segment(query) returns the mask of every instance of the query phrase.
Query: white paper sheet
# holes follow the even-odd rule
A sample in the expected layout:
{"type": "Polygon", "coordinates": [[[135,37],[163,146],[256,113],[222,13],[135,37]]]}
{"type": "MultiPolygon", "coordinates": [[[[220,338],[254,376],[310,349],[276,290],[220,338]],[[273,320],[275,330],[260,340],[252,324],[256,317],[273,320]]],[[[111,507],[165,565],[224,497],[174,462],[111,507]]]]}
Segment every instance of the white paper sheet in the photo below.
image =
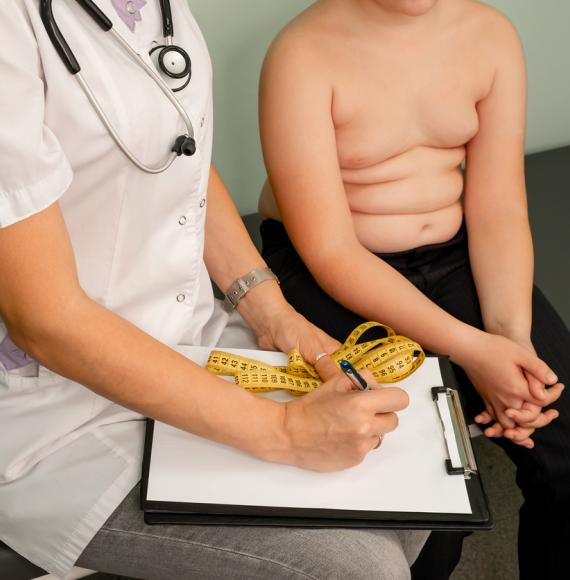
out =
{"type": "MultiPolygon", "coordinates": [[[[323,474],[288,466],[267,463],[232,448],[184,432],[159,422],[155,426],[147,498],[152,501],[356,510],[472,514],[464,478],[460,475],[448,476],[444,464],[447,454],[441,422],[430,392],[431,387],[442,385],[438,359],[428,358],[418,371],[397,385],[410,394],[410,406],[399,414],[400,422],[396,431],[386,435],[380,449],[370,452],[362,464],[346,471],[323,474]]],[[[274,364],[286,364],[286,356],[280,353],[226,349],[232,352],[274,364]]],[[[204,364],[211,349],[200,347],[179,347],[181,352],[199,364],[204,364]]],[[[285,401],[288,395],[281,393],[272,396],[285,401]]]]}

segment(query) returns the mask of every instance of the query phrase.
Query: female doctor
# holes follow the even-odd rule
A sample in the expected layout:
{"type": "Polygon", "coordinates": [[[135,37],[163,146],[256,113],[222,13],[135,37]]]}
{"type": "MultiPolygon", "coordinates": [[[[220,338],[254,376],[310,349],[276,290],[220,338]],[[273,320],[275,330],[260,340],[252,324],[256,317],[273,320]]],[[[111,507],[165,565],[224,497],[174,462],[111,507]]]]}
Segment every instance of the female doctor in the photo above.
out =
{"type": "Polygon", "coordinates": [[[396,413],[407,405],[406,393],[396,388],[376,390],[366,397],[352,397],[350,382],[338,373],[329,357],[320,357],[317,368],[327,381],[317,392],[284,406],[258,397],[208,374],[170,348],[177,344],[248,346],[254,339],[261,348],[287,351],[298,345],[309,362],[339,346],[289,307],[250,240],[224,186],[211,163],[212,135],[211,69],[206,45],[185,1],[133,0],[64,1],[4,0],[0,4],[0,302],[0,539],[42,568],[62,578],[73,565],[140,578],[404,578],[425,539],[425,533],[145,525],[137,502],[145,415],[246,451],[262,459],[324,471],[342,469],[357,464],[378,444],[378,437],[396,427],[396,413]],[[209,276],[224,290],[240,287],[239,279],[254,270],[257,276],[236,308],[252,331],[247,331],[214,300],[209,276]]]}

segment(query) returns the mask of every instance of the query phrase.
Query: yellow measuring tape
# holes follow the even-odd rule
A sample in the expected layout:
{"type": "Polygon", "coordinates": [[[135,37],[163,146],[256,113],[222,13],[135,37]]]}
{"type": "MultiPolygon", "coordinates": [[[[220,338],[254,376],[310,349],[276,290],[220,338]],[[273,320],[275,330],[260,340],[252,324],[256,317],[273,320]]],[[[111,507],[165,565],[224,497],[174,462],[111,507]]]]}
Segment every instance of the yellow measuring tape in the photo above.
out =
{"type": "MultiPolygon", "coordinates": [[[[406,337],[397,335],[391,327],[375,322],[367,322],[357,327],[350,335],[342,347],[330,356],[337,364],[342,360],[347,360],[358,370],[369,369],[379,383],[394,383],[407,377],[420,367],[425,359],[425,353],[418,343],[406,337]],[[384,328],[388,337],[361,343],[357,343],[361,336],[372,327],[384,328]]],[[[304,360],[296,348],[289,354],[288,366],[273,366],[255,360],[221,351],[211,351],[206,367],[213,374],[234,377],[236,383],[249,391],[258,392],[267,392],[277,390],[285,390],[294,395],[303,395],[316,389],[322,382],[314,366],[304,360]]]]}

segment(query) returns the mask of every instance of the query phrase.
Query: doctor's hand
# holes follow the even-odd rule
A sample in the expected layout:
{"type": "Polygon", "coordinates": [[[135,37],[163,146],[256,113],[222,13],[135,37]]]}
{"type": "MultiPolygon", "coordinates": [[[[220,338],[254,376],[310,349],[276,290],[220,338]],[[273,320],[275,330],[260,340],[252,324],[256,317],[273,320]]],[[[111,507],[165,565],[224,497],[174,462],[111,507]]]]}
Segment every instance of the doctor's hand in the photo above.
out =
{"type": "Polygon", "coordinates": [[[356,390],[351,381],[341,373],[329,357],[325,357],[319,361],[319,367],[325,374],[330,373],[332,377],[313,392],[287,403],[284,423],[284,427],[289,439],[292,459],[290,463],[303,468],[323,472],[343,470],[360,464],[368,453],[377,447],[383,435],[396,429],[398,422],[397,412],[407,407],[409,400],[406,392],[396,387],[380,388],[369,371],[360,371],[372,389],[365,391],[356,390]]]}
{"type": "Polygon", "coordinates": [[[297,348],[307,363],[314,364],[318,355],[324,352],[331,354],[340,348],[341,344],[311,323],[287,303],[283,302],[280,306],[272,311],[270,316],[266,317],[265,324],[258,328],[252,328],[256,334],[259,347],[264,350],[275,350],[287,353],[297,348]]]}

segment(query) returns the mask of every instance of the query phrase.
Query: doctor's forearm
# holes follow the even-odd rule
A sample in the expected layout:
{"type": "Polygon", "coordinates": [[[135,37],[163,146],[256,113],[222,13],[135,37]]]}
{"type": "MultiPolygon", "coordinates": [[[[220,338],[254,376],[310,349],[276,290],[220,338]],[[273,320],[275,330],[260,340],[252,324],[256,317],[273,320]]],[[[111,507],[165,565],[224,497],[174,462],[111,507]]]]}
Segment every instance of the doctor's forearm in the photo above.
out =
{"type": "MultiPolygon", "coordinates": [[[[249,235],[225,185],[221,179],[216,169],[212,166],[208,191],[208,210],[206,222],[205,251],[205,261],[209,274],[222,291],[226,291],[235,280],[253,270],[267,265],[255,247],[249,235]]],[[[276,282],[265,282],[252,289],[240,303],[238,309],[240,313],[258,336],[265,334],[268,326],[279,320],[283,311],[289,308],[276,282]]]]}
{"type": "Polygon", "coordinates": [[[212,165],[208,190],[208,207],[206,221],[205,250],[205,261],[209,274],[222,291],[226,291],[235,280],[253,270],[267,265],[255,247],[247,231],[226,187],[216,170],[212,165]]]}
{"type": "Polygon", "coordinates": [[[280,405],[268,400],[258,398],[238,387],[214,376],[121,318],[85,297],[76,299],[62,312],[58,312],[58,320],[29,322],[24,333],[10,327],[10,333],[14,340],[32,356],[52,370],[88,387],[97,393],[137,412],[194,433],[238,448],[269,460],[283,460],[287,454],[285,437],[281,430],[284,411],[280,405]]]}

